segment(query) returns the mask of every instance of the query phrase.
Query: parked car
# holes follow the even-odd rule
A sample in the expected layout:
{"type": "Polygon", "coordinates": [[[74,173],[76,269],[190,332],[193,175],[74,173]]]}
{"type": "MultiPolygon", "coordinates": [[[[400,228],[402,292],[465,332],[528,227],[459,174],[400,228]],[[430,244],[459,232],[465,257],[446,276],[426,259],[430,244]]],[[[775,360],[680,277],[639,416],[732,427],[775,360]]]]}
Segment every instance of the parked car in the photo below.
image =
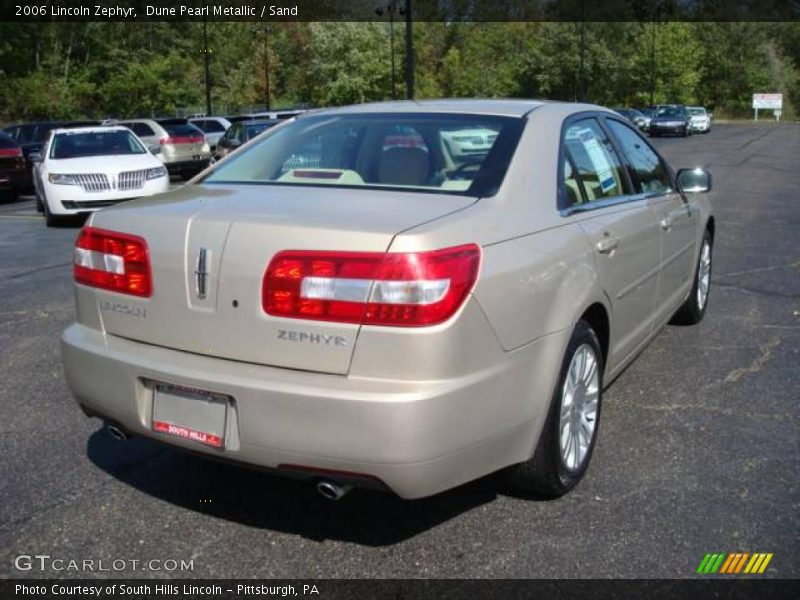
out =
{"type": "Polygon", "coordinates": [[[692,130],[694,132],[709,133],[711,129],[711,114],[707,112],[705,108],[700,106],[690,106],[686,109],[689,116],[692,130]]]}
{"type": "Polygon", "coordinates": [[[191,178],[208,166],[211,155],[210,147],[202,130],[191,124],[186,119],[177,118],[173,119],[133,119],[120,121],[116,124],[127,127],[142,140],[153,154],[161,160],[171,174],[177,174],[186,179],[191,178]]]}
{"type": "Polygon", "coordinates": [[[127,128],[118,126],[53,130],[41,153],[34,153],[31,157],[35,164],[34,179],[38,206],[44,214],[47,226],[57,225],[66,216],[90,212],[134,198],[167,192],[170,178],[164,165],[150,153],[140,140],[127,128]]]}
{"type": "Polygon", "coordinates": [[[484,127],[477,127],[470,129],[458,129],[451,131],[443,131],[442,136],[443,142],[447,147],[449,154],[455,159],[460,160],[470,156],[482,156],[486,155],[493,145],[498,134],[496,130],[484,127]]]}
{"type": "Polygon", "coordinates": [[[261,133],[280,123],[280,121],[274,120],[247,120],[233,123],[220,140],[215,155],[215,159],[218,160],[224,157],[231,152],[249,141],[261,133]]]}
{"type": "Polygon", "coordinates": [[[692,128],[687,111],[685,106],[679,105],[662,105],[655,107],[655,111],[650,123],[650,128],[649,133],[651,137],[655,137],[665,134],[670,134],[681,135],[685,137],[692,135],[692,128]]]}
{"type": "Polygon", "coordinates": [[[651,118],[640,112],[639,110],[631,108],[614,108],[615,111],[633,123],[642,131],[649,131],[649,126],[651,118]]]}
{"type": "Polygon", "coordinates": [[[12,137],[0,131],[0,200],[13,202],[17,200],[27,180],[27,173],[26,164],[21,147],[12,137]]]}
{"type": "Polygon", "coordinates": [[[353,484],[388,489],[407,499],[431,495],[503,468],[520,487],[553,497],[570,491],[586,473],[596,441],[604,389],[671,319],[696,324],[707,310],[715,226],[709,201],[710,175],[700,168],[674,171],[632,124],[612,111],[588,104],[501,100],[435,100],[334,108],[301,117],[254,141],[189,184],[156,200],[138,200],[94,214],[75,242],[77,321],[62,333],[62,351],[67,382],[85,413],[104,419],[117,439],[139,435],[207,456],[263,467],[312,480],[322,495],[339,500],[353,484]],[[443,141],[478,130],[496,132],[489,151],[457,163],[443,141]],[[424,140],[425,147],[385,143],[398,135],[424,140]]]}
{"type": "Polygon", "coordinates": [[[60,122],[56,121],[48,121],[17,124],[7,127],[3,131],[12,137],[21,147],[26,163],[26,174],[21,191],[26,192],[33,191],[33,181],[32,176],[33,164],[29,157],[34,153],[40,153],[52,130],[58,128],[71,128],[96,125],[100,123],[91,121],[60,122]]]}
{"type": "Polygon", "coordinates": [[[189,119],[189,123],[196,126],[203,131],[212,153],[214,152],[220,140],[224,134],[231,126],[231,122],[223,117],[207,117],[203,116],[202,118],[193,118],[189,119]]]}

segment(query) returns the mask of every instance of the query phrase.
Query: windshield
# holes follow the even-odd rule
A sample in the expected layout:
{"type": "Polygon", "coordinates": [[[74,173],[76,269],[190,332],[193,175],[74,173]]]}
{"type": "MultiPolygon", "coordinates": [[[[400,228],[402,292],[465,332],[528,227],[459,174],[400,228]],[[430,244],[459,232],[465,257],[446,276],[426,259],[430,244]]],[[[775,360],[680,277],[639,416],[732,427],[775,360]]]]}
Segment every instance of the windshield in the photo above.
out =
{"type": "Polygon", "coordinates": [[[277,123],[256,123],[258,124],[246,125],[247,140],[251,139],[255,137],[264,131],[274,126],[277,123]]]}
{"type": "Polygon", "coordinates": [[[54,136],[49,157],[55,159],[66,159],[92,156],[144,154],[148,152],[130,131],[120,130],[106,131],[78,132],[61,133],[54,136]]]}
{"type": "Polygon", "coordinates": [[[661,107],[656,111],[656,116],[660,118],[683,118],[685,115],[683,109],[676,107],[661,107]]]}
{"type": "Polygon", "coordinates": [[[267,133],[263,139],[231,160],[223,163],[204,179],[204,183],[233,183],[387,188],[480,196],[493,195],[501,183],[517,145],[524,123],[520,118],[478,115],[386,113],[374,114],[319,115],[304,117],[267,133]]]}
{"type": "Polygon", "coordinates": [[[693,108],[688,108],[687,111],[690,116],[705,116],[706,112],[704,108],[698,107],[691,107],[693,108]]]}

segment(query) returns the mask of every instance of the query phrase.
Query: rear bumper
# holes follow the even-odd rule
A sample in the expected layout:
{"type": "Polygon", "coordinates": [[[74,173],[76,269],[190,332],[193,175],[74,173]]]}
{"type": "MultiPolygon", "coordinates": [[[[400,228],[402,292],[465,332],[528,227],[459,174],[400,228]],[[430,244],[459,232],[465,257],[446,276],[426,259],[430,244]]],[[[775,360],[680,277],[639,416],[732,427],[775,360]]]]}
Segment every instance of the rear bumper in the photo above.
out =
{"type": "Polygon", "coordinates": [[[26,187],[29,182],[25,171],[21,170],[4,170],[0,169],[0,191],[21,191],[26,188],[26,187]]]}
{"type": "Polygon", "coordinates": [[[76,324],[64,331],[61,342],[66,379],[78,403],[90,413],[102,416],[133,433],[214,457],[269,468],[289,465],[362,474],[380,481],[403,498],[423,497],[445,490],[528,458],[533,451],[552,391],[549,372],[554,373],[566,343],[566,332],[548,336],[508,355],[507,363],[462,378],[430,381],[402,381],[320,374],[236,362],[167,349],[127,340],[76,324]],[[211,391],[232,397],[224,450],[217,449],[152,431],[152,381],[211,391]],[[502,431],[493,428],[491,415],[505,410],[515,415],[504,423],[502,431]]]}

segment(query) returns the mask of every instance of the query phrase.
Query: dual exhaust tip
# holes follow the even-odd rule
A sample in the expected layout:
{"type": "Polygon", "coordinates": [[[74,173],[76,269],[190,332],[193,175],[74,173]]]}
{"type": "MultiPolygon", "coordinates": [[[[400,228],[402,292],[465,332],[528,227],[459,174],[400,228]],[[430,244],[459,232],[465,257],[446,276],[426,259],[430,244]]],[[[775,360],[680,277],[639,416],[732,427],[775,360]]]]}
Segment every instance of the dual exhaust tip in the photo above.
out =
{"type": "MultiPolygon", "coordinates": [[[[316,487],[317,492],[323,497],[334,502],[340,500],[350,492],[353,486],[345,485],[332,480],[322,479],[317,482],[316,487]]],[[[116,440],[121,442],[129,439],[128,434],[120,428],[110,423],[106,423],[106,429],[110,436],[116,440]]]]}

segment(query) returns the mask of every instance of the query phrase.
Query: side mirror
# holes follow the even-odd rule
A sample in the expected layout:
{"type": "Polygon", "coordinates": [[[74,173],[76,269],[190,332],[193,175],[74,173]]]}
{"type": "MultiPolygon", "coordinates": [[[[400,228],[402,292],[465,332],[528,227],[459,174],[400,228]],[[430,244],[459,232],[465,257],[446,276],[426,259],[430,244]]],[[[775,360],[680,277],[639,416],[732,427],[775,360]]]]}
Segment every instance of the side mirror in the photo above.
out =
{"type": "Polygon", "coordinates": [[[679,189],[685,193],[699,193],[708,192],[712,187],[712,178],[710,173],[700,167],[691,169],[680,169],[677,174],[677,178],[679,189]]]}
{"type": "Polygon", "coordinates": [[[43,162],[43,157],[41,153],[42,152],[31,152],[29,155],[29,160],[33,163],[39,163],[43,162]]]}

